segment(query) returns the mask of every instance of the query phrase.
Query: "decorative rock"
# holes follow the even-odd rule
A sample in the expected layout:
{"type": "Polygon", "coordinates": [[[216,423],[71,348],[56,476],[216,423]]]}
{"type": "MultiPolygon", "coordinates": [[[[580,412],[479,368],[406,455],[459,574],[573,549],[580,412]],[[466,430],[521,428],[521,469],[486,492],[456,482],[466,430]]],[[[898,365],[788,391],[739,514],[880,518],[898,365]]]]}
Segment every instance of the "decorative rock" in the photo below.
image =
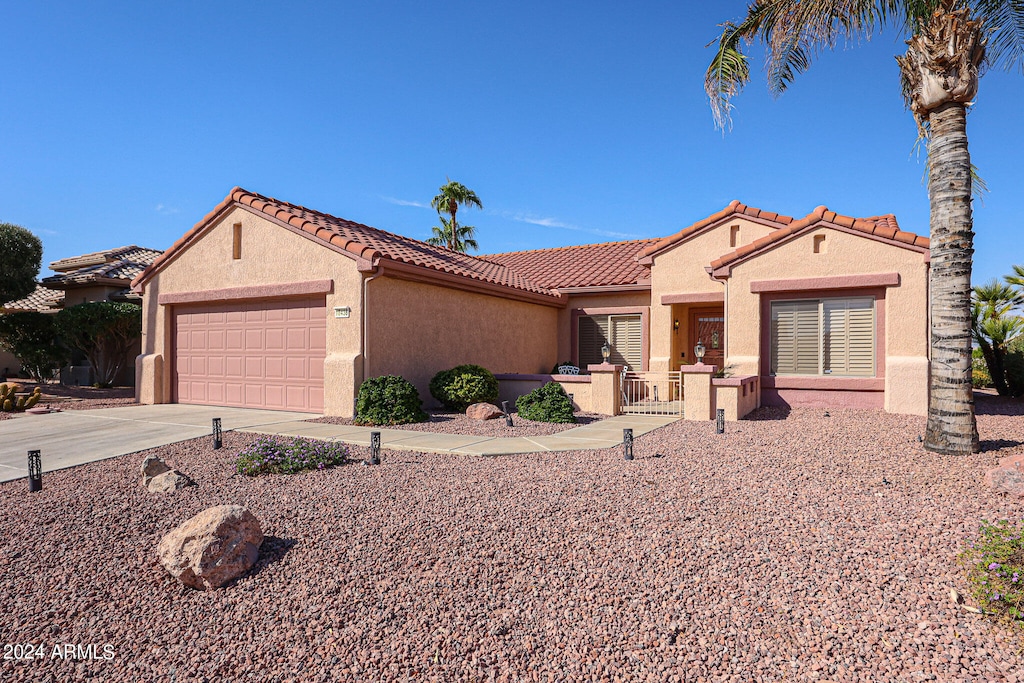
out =
{"type": "Polygon", "coordinates": [[[985,483],[997,492],[1006,493],[1012,496],[1024,499],[1024,454],[1004,458],[999,461],[999,466],[987,472],[985,476],[985,483]]]}
{"type": "Polygon", "coordinates": [[[188,486],[196,486],[195,482],[185,475],[176,470],[171,469],[155,476],[151,478],[147,488],[150,493],[168,493],[173,492],[188,486]]]}
{"type": "Polygon", "coordinates": [[[186,521],[163,537],[158,546],[158,553],[161,564],[176,578],[184,584],[199,590],[218,588],[243,574],[255,564],[264,538],[258,520],[244,507],[236,505],[225,505],[209,508],[186,521]]]}
{"type": "Polygon", "coordinates": [[[140,469],[143,479],[142,484],[148,487],[153,478],[161,474],[171,471],[171,468],[166,465],[161,459],[155,456],[148,456],[143,461],[140,469]]]}
{"type": "Polygon", "coordinates": [[[470,418],[475,420],[484,421],[497,418],[503,415],[502,410],[493,404],[485,403],[478,403],[472,405],[467,408],[466,415],[470,418]]]}

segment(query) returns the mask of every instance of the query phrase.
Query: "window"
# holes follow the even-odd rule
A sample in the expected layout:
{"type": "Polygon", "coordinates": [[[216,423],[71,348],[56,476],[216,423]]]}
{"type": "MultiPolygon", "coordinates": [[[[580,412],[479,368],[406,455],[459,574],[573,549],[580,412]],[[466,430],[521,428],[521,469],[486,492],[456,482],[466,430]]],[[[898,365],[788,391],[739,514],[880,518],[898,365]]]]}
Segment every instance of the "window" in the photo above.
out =
{"type": "Polygon", "coordinates": [[[852,298],[790,301],[779,301],[771,303],[771,375],[875,376],[875,327],[874,300],[870,298],[852,298]]]}
{"type": "Polygon", "coordinates": [[[578,351],[579,365],[584,368],[590,364],[599,364],[603,362],[601,348],[606,341],[612,349],[608,362],[628,366],[630,370],[640,370],[642,366],[642,334],[641,315],[610,315],[580,316],[578,323],[578,351]]]}

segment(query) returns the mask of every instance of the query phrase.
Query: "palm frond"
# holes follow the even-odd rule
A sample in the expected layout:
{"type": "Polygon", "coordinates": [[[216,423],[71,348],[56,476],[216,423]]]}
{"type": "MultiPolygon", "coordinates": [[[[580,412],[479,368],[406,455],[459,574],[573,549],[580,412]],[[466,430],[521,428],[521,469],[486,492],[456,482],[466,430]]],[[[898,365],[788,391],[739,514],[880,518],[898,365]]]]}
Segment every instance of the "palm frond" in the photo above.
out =
{"type": "Polygon", "coordinates": [[[1017,70],[1024,74],[1024,0],[975,0],[974,7],[975,14],[984,21],[989,36],[987,51],[989,63],[996,67],[1010,71],[1017,70]]]}
{"type": "Polygon", "coordinates": [[[723,130],[731,127],[731,98],[740,93],[750,78],[749,64],[740,47],[740,43],[744,36],[740,31],[740,27],[729,22],[724,25],[718,48],[706,72],[704,88],[708,97],[716,127],[723,130]]]}

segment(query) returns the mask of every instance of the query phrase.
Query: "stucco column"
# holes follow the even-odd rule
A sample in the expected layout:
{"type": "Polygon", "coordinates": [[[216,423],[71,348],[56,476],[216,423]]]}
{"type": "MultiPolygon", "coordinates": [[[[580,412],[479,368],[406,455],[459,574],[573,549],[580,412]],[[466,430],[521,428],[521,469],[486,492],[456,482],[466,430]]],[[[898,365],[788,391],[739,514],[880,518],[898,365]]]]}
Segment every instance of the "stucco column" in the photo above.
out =
{"type": "Polygon", "coordinates": [[[621,399],[620,377],[625,366],[606,363],[590,365],[586,368],[591,374],[591,388],[594,413],[614,416],[620,414],[621,399]]]}
{"type": "Polygon", "coordinates": [[[715,419],[715,398],[711,382],[713,374],[717,371],[717,366],[699,363],[692,365],[682,365],[679,370],[683,373],[684,391],[684,419],[701,421],[715,419]]]}

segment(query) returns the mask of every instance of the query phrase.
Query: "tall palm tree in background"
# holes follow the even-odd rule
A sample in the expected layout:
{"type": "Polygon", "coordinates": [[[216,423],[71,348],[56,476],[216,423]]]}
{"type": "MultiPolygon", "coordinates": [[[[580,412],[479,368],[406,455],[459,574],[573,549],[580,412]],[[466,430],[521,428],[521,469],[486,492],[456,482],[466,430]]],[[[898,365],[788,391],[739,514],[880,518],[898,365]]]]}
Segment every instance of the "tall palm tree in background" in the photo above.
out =
{"type": "Polygon", "coordinates": [[[434,227],[434,236],[427,241],[434,246],[445,246],[450,249],[464,253],[467,247],[477,249],[477,244],[473,238],[475,229],[471,226],[460,226],[457,221],[457,213],[460,206],[474,207],[482,209],[482,204],[476,193],[460,183],[448,179],[447,183],[439,188],[439,192],[431,202],[431,206],[437,210],[442,224],[442,228],[434,227]],[[443,218],[446,213],[450,218],[443,218]]]}
{"type": "Polygon", "coordinates": [[[930,283],[931,330],[930,343],[931,374],[925,448],[939,453],[965,454],[979,449],[971,380],[971,277],[973,237],[971,166],[966,131],[966,109],[977,93],[980,70],[989,63],[1010,69],[1024,64],[1024,3],[1019,0],[758,0],[749,5],[746,17],[738,23],[726,22],[704,82],[716,122],[722,129],[730,125],[731,100],[751,79],[743,43],[760,42],[766,47],[769,89],[776,94],[782,93],[822,50],[834,48],[839,41],[865,37],[889,27],[910,35],[906,55],[898,58],[902,93],[916,119],[928,150],[931,254],[930,283]]]}
{"type": "Polygon", "coordinates": [[[427,240],[427,244],[446,247],[457,252],[466,253],[467,249],[478,250],[478,244],[474,238],[475,230],[474,226],[457,225],[453,231],[452,221],[439,214],[441,227],[432,226],[433,236],[427,240]]]}

